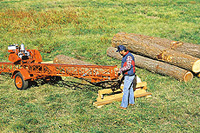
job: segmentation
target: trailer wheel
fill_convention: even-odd
[[[14,82],[15,80],[15,85],[18,90],[23,90],[27,89],[28,85],[28,81],[23,79],[23,77],[21,73],[19,72],[15,74],[15,78]]]

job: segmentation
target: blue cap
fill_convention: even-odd
[[[127,49],[126,48],[126,47],[122,45],[119,45],[118,48],[119,49],[115,52],[119,52]]]

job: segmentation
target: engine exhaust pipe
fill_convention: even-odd
[[[20,52],[25,52],[25,48],[24,44],[21,44],[21,47]]]

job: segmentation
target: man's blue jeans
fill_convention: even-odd
[[[124,76],[124,81],[123,96],[121,106],[122,107],[127,108],[128,106],[128,104],[132,104],[136,103],[134,101],[134,97],[133,84],[133,80],[135,77],[135,75],[131,76]]]

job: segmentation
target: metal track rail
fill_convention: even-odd
[[[36,63],[27,64],[17,65],[12,64],[14,63],[0,62],[0,73],[2,72],[9,73],[13,73],[15,70],[20,69],[25,69],[30,75],[30,79],[34,79],[46,77],[51,76],[63,76],[74,77],[78,78],[91,79],[91,82],[101,82],[101,81],[117,79],[118,75],[116,74],[114,70],[117,66],[109,66],[89,65],[78,65],[64,64],[60,64]]]
[[[0,62],[0,73],[4,72],[7,73],[11,73],[20,68],[20,66],[18,65],[14,65],[13,63],[5,62]]]

